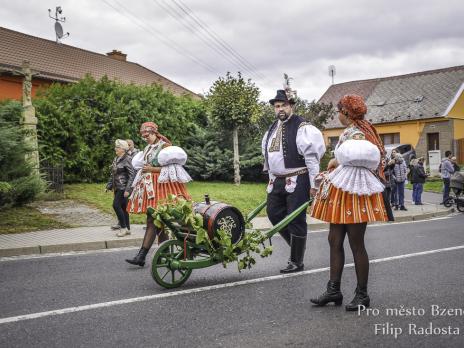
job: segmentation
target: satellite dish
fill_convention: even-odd
[[[63,29],[61,24],[57,21],[56,21],[54,27],[55,27],[55,31],[56,35],[60,40],[63,36]]]

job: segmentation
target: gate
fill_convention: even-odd
[[[59,193],[64,193],[64,168],[63,163],[57,165],[53,165],[46,161],[42,161],[41,164],[40,171],[43,178],[47,183],[47,189]]]

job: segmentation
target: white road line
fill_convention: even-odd
[[[177,296],[214,290],[264,282],[292,277],[296,277],[328,271],[330,267],[325,267],[291,274],[271,276],[247,280],[190,289],[140,297],[119,300],[94,304],[67,308],[56,310],[34,313],[12,317],[0,318],[0,324],[12,323],[27,320],[78,312],[127,304]],[[464,249],[464,245],[451,247],[395,256],[376,259],[370,261],[370,263],[378,263],[426,255],[457,250]],[[354,267],[353,263],[344,265],[346,267]]]

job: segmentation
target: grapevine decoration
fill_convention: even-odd
[[[231,229],[234,222],[226,219],[220,223],[221,228],[216,233],[213,240],[210,239],[206,230],[203,226],[203,219],[202,215],[194,212],[192,202],[187,200],[171,195],[155,209],[150,207],[148,213],[154,218],[154,223],[156,227],[164,229],[172,234],[167,224],[176,224],[195,235],[195,243],[203,248],[216,260],[221,260],[224,267],[226,267],[228,263],[237,262],[238,271],[245,269],[250,269],[256,262],[253,253],[257,253],[262,257],[267,257],[272,254],[272,245],[266,246],[263,244],[268,238],[258,230],[248,229],[240,241],[234,244],[231,242]]]

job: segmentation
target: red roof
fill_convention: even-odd
[[[187,94],[199,99],[199,95],[152,71],[136,63],[114,59],[106,55],[63,44],[0,27],[0,69],[7,70],[20,69],[24,60],[28,60],[33,71],[38,72],[40,77],[56,81],[70,82],[77,81],[88,74],[98,79],[106,75],[111,79],[115,79],[125,83],[133,83],[139,85],[159,84],[176,95]]]

